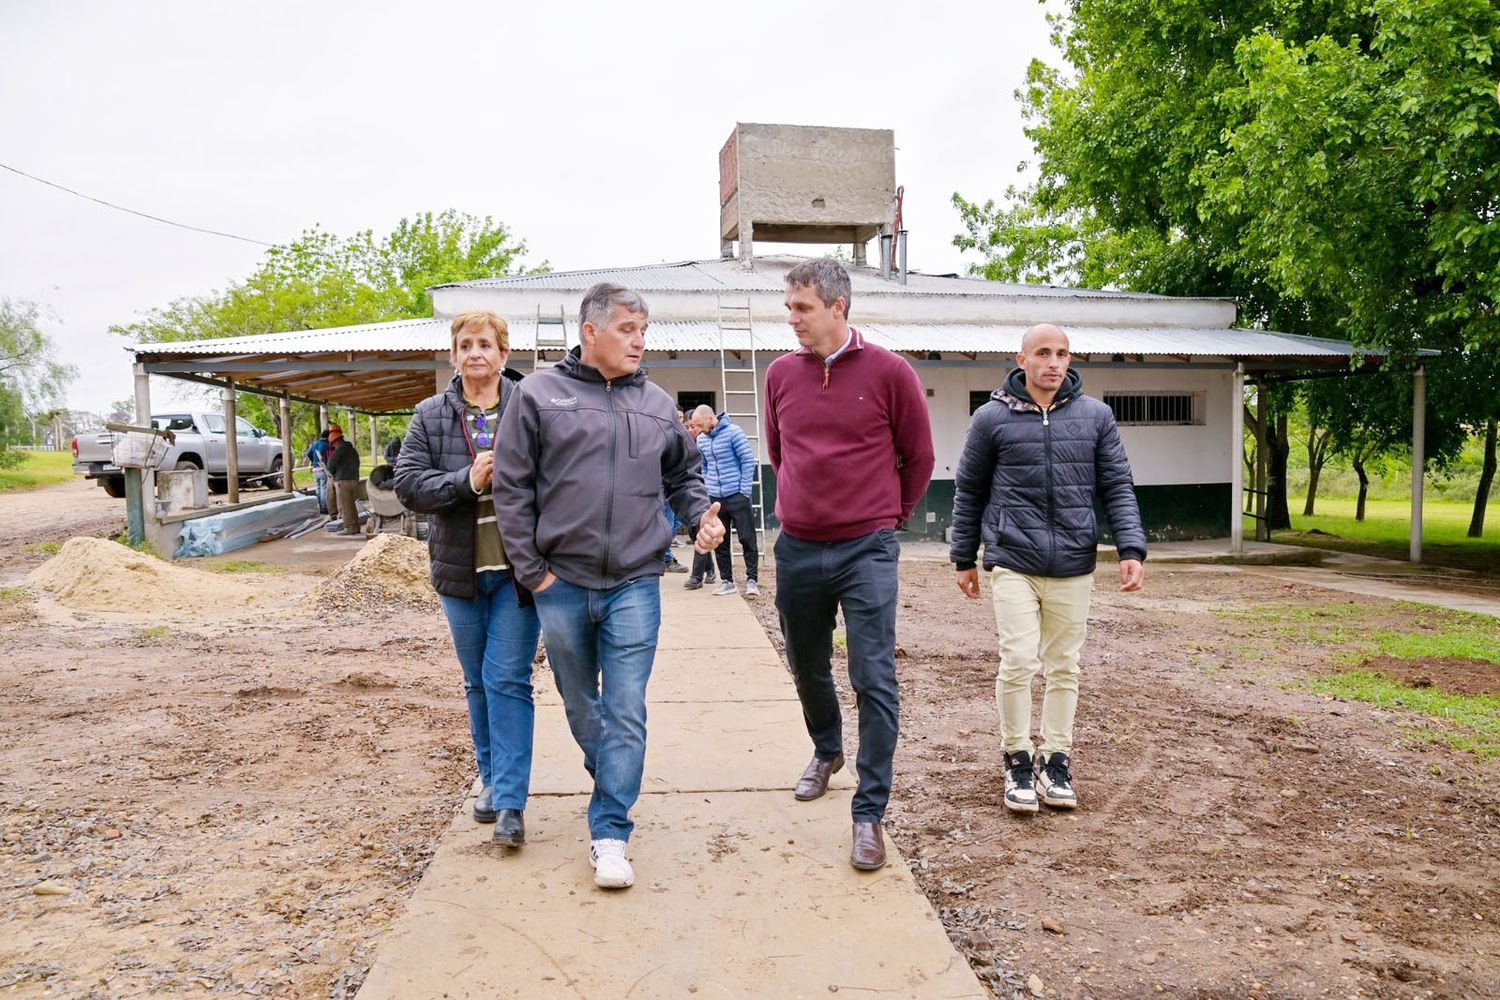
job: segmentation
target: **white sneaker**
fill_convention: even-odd
[[[1017,813],[1034,813],[1038,811],[1038,800],[1034,784],[1034,776],[1032,755],[1027,751],[1018,751],[1005,754],[1006,772],[1003,801],[1006,808]]]
[[[732,580],[723,580],[716,589],[712,592],[713,596],[723,596],[737,593],[737,586]]]
[[[1061,752],[1054,752],[1049,755],[1038,754],[1036,762],[1038,766],[1036,780],[1041,801],[1049,807],[1061,809],[1072,809],[1077,807],[1078,801],[1076,793],[1071,784],[1070,759],[1068,754]]]
[[[760,596],[760,591],[757,580],[749,580],[746,585],[745,592],[745,597],[756,597]]]
[[[602,888],[616,889],[629,887],[633,885],[635,878],[632,866],[625,855],[626,842],[618,839],[599,839],[591,841],[589,853],[590,864],[595,868],[595,884]]]

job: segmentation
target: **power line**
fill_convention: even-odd
[[[277,244],[211,229],[185,224],[109,202],[26,172],[4,163],[0,163],[1,168],[34,181],[106,207],[178,228],[191,231],[232,239],[265,247],[275,247]]]

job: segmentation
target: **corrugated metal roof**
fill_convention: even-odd
[[[1379,356],[1382,352],[1358,351],[1346,342],[1248,329],[1214,328],[1071,327],[1067,328],[1073,352],[1077,355],[1313,359],[1347,358],[1356,353]],[[431,352],[447,351],[451,340],[448,320],[408,320],[386,323],[176,343],[140,344],[132,348],[141,356],[222,356],[307,354]],[[1025,327],[969,324],[858,324],[870,341],[895,351],[1011,355],[1018,351]],[[648,352],[718,352],[718,326],[712,321],[666,321],[650,323],[647,333]],[[786,323],[758,323],[754,329],[755,350],[775,353],[795,350],[798,344]],[[517,354],[534,350],[536,327],[534,317],[509,322],[511,350]],[[749,336],[739,334],[726,337],[725,348],[742,351],[751,347]],[[576,343],[576,328],[570,327],[570,341]]]
[[[205,340],[136,344],[128,349],[140,355],[216,355],[249,353],[262,354],[302,353],[435,351],[447,349],[450,342],[450,321],[430,318],[386,322],[343,327],[282,332]]]
[[[597,282],[610,281],[630,287],[644,294],[656,291],[713,292],[765,292],[780,295],[785,289],[784,274],[794,266],[811,258],[789,255],[756,257],[754,271],[746,271],[735,258],[557,272],[443,284],[434,288],[472,287],[572,291],[582,292]],[[953,275],[932,275],[910,272],[905,286],[892,279],[882,279],[877,269],[848,267],[851,276],[851,293],[856,299],[863,295],[920,295],[1093,297],[1180,301],[1178,297],[1126,292],[1066,288],[1054,286],[1009,284]]]

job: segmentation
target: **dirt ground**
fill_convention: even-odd
[[[1299,690],[1296,681],[1313,673],[1350,669],[1332,650],[1359,650],[1359,636],[1377,630],[1431,628],[1417,606],[1265,581],[1223,566],[1151,566],[1144,594],[1119,594],[1113,565],[1098,574],[1083,668],[1074,771],[1082,808],[1018,818],[1000,806],[1003,782],[994,697],[995,643],[987,583],[982,601],[964,600],[943,562],[903,563],[897,658],[903,696],[902,729],[888,829],[959,947],[998,996],[1021,996],[1035,974],[1049,997],[1486,997],[1500,995],[1500,767],[1424,741],[1421,721]],[[1393,661],[1380,657],[1358,665],[1406,680],[1469,692],[1493,691],[1500,667],[1478,660]],[[760,615],[774,637],[774,610],[766,604]],[[846,745],[857,745],[849,712]]]
[[[1153,567],[1145,595],[1118,595],[1101,570],[1085,664],[1075,761],[1083,809],[1019,819],[1000,808],[1000,756],[995,733],[993,616],[987,601],[963,601],[945,563],[904,563],[900,629],[903,729],[889,829],[959,947],[998,996],[1017,996],[1034,974],[1048,997],[1494,996],[1500,977],[1500,807],[1496,765],[1424,742],[1414,720],[1284,686],[1311,672],[1338,670],[1325,633],[1423,626],[1414,607],[1267,581],[1221,567]],[[473,774],[459,678],[441,615],[429,606],[313,607],[305,597],[359,546],[326,542],[318,555],[252,581],[266,592],[260,610],[98,614],[8,593],[0,608],[0,995],[119,997],[195,994],[347,998],[358,988],[378,941],[411,892]],[[44,542],[119,531],[118,509],[71,485],[0,498],[0,588],[45,559]],[[1461,661],[1411,665],[1412,679],[1493,691],[1494,668]],[[774,571],[758,610],[769,619]]]

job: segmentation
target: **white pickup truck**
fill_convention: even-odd
[[[151,427],[174,432],[175,439],[158,465],[159,469],[206,469],[210,492],[223,493],[228,490],[225,426],[223,413],[194,411],[159,414],[151,417]],[[261,484],[273,489],[281,488],[282,460],[282,442],[241,418],[237,418],[238,475],[242,485]],[[110,497],[125,496],[123,471],[113,462],[113,433],[103,432],[73,438],[73,470],[91,479],[96,479]]]

